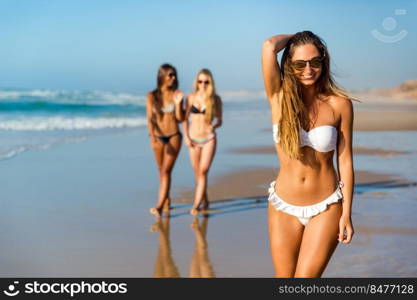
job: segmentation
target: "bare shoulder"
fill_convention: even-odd
[[[148,92],[146,96],[146,98],[147,102],[151,103],[153,100],[154,96],[152,92]]]
[[[191,92],[187,97],[189,101],[190,101],[194,100],[195,96],[195,92]]]
[[[336,113],[336,114],[340,116],[345,115],[351,115],[353,112],[353,107],[352,100],[348,98],[345,97],[332,95],[327,98],[326,101],[333,109]]]
[[[183,96],[185,94],[180,90],[176,90],[175,92],[175,96],[179,95]]]
[[[186,107],[189,107],[193,105],[195,97],[195,92],[192,92],[186,96]]]

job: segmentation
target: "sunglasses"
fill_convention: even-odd
[[[211,83],[208,81],[198,80],[198,84],[203,84],[201,83],[207,84]]]
[[[167,76],[170,77],[174,77],[177,75],[174,73],[168,73]]]
[[[323,65],[322,64],[323,57],[315,57],[309,60],[297,60],[292,62],[291,64],[294,69],[298,70],[302,70],[306,67],[307,63],[309,63],[311,68],[319,68]]]

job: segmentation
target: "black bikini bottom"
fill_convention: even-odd
[[[171,138],[177,135],[180,135],[178,136],[182,137],[181,131],[180,133],[179,131],[174,134],[169,136],[157,136],[157,137],[164,145],[168,144]]]

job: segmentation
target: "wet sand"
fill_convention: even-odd
[[[363,234],[384,235],[391,235],[395,234],[408,235],[412,235],[416,236],[417,234],[417,228],[398,227],[394,227],[382,226],[381,227],[373,226],[360,225],[355,227],[355,229]]]
[[[405,110],[397,111],[396,110],[388,111],[359,111],[355,112],[354,130],[361,131],[390,131],[394,130],[398,131],[411,130],[417,130],[417,111],[414,109],[409,111]]]
[[[417,130],[417,101],[413,100],[395,100],[388,98],[382,98],[380,97],[374,98],[367,96],[361,97],[360,95],[359,98],[362,102],[353,102],[354,108],[354,130],[359,131],[396,131]]]
[[[244,169],[236,171],[217,177],[209,183],[208,193],[210,201],[214,202],[219,201],[227,201],[239,198],[252,198],[263,199],[267,196],[267,192],[270,182],[276,179],[279,169],[271,168],[254,168],[252,169]],[[355,185],[361,185],[378,184],[380,187],[384,185],[390,186],[395,185],[408,185],[412,183],[405,179],[394,175],[378,173],[366,171],[355,171]],[[194,195],[194,189],[180,190],[180,196],[172,200],[177,203],[192,203]]]
[[[353,102],[354,108],[354,122],[353,129],[356,131],[402,131],[417,130],[417,101],[392,101],[392,99],[383,99],[380,101],[366,101],[367,99],[362,102]],[[270,131],[270,128],[264,129]]]
[[[353,155],[376,155],[382,157],[389,157],[393,155],[403,154],[407,154],[411,152],[397,150],[393,149],[394,150],[387,150],[378,148],[358,147],[353,147]],[[257,147],[237,148],[229,150],[233,153],[240,154],[271,154],[276,155],[275,147],[271,146],[259,146]]]

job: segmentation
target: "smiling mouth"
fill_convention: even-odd
[[[311,79],[314,77],[312,75],[308,76],[301,75],[301,78],[306,79]]]

